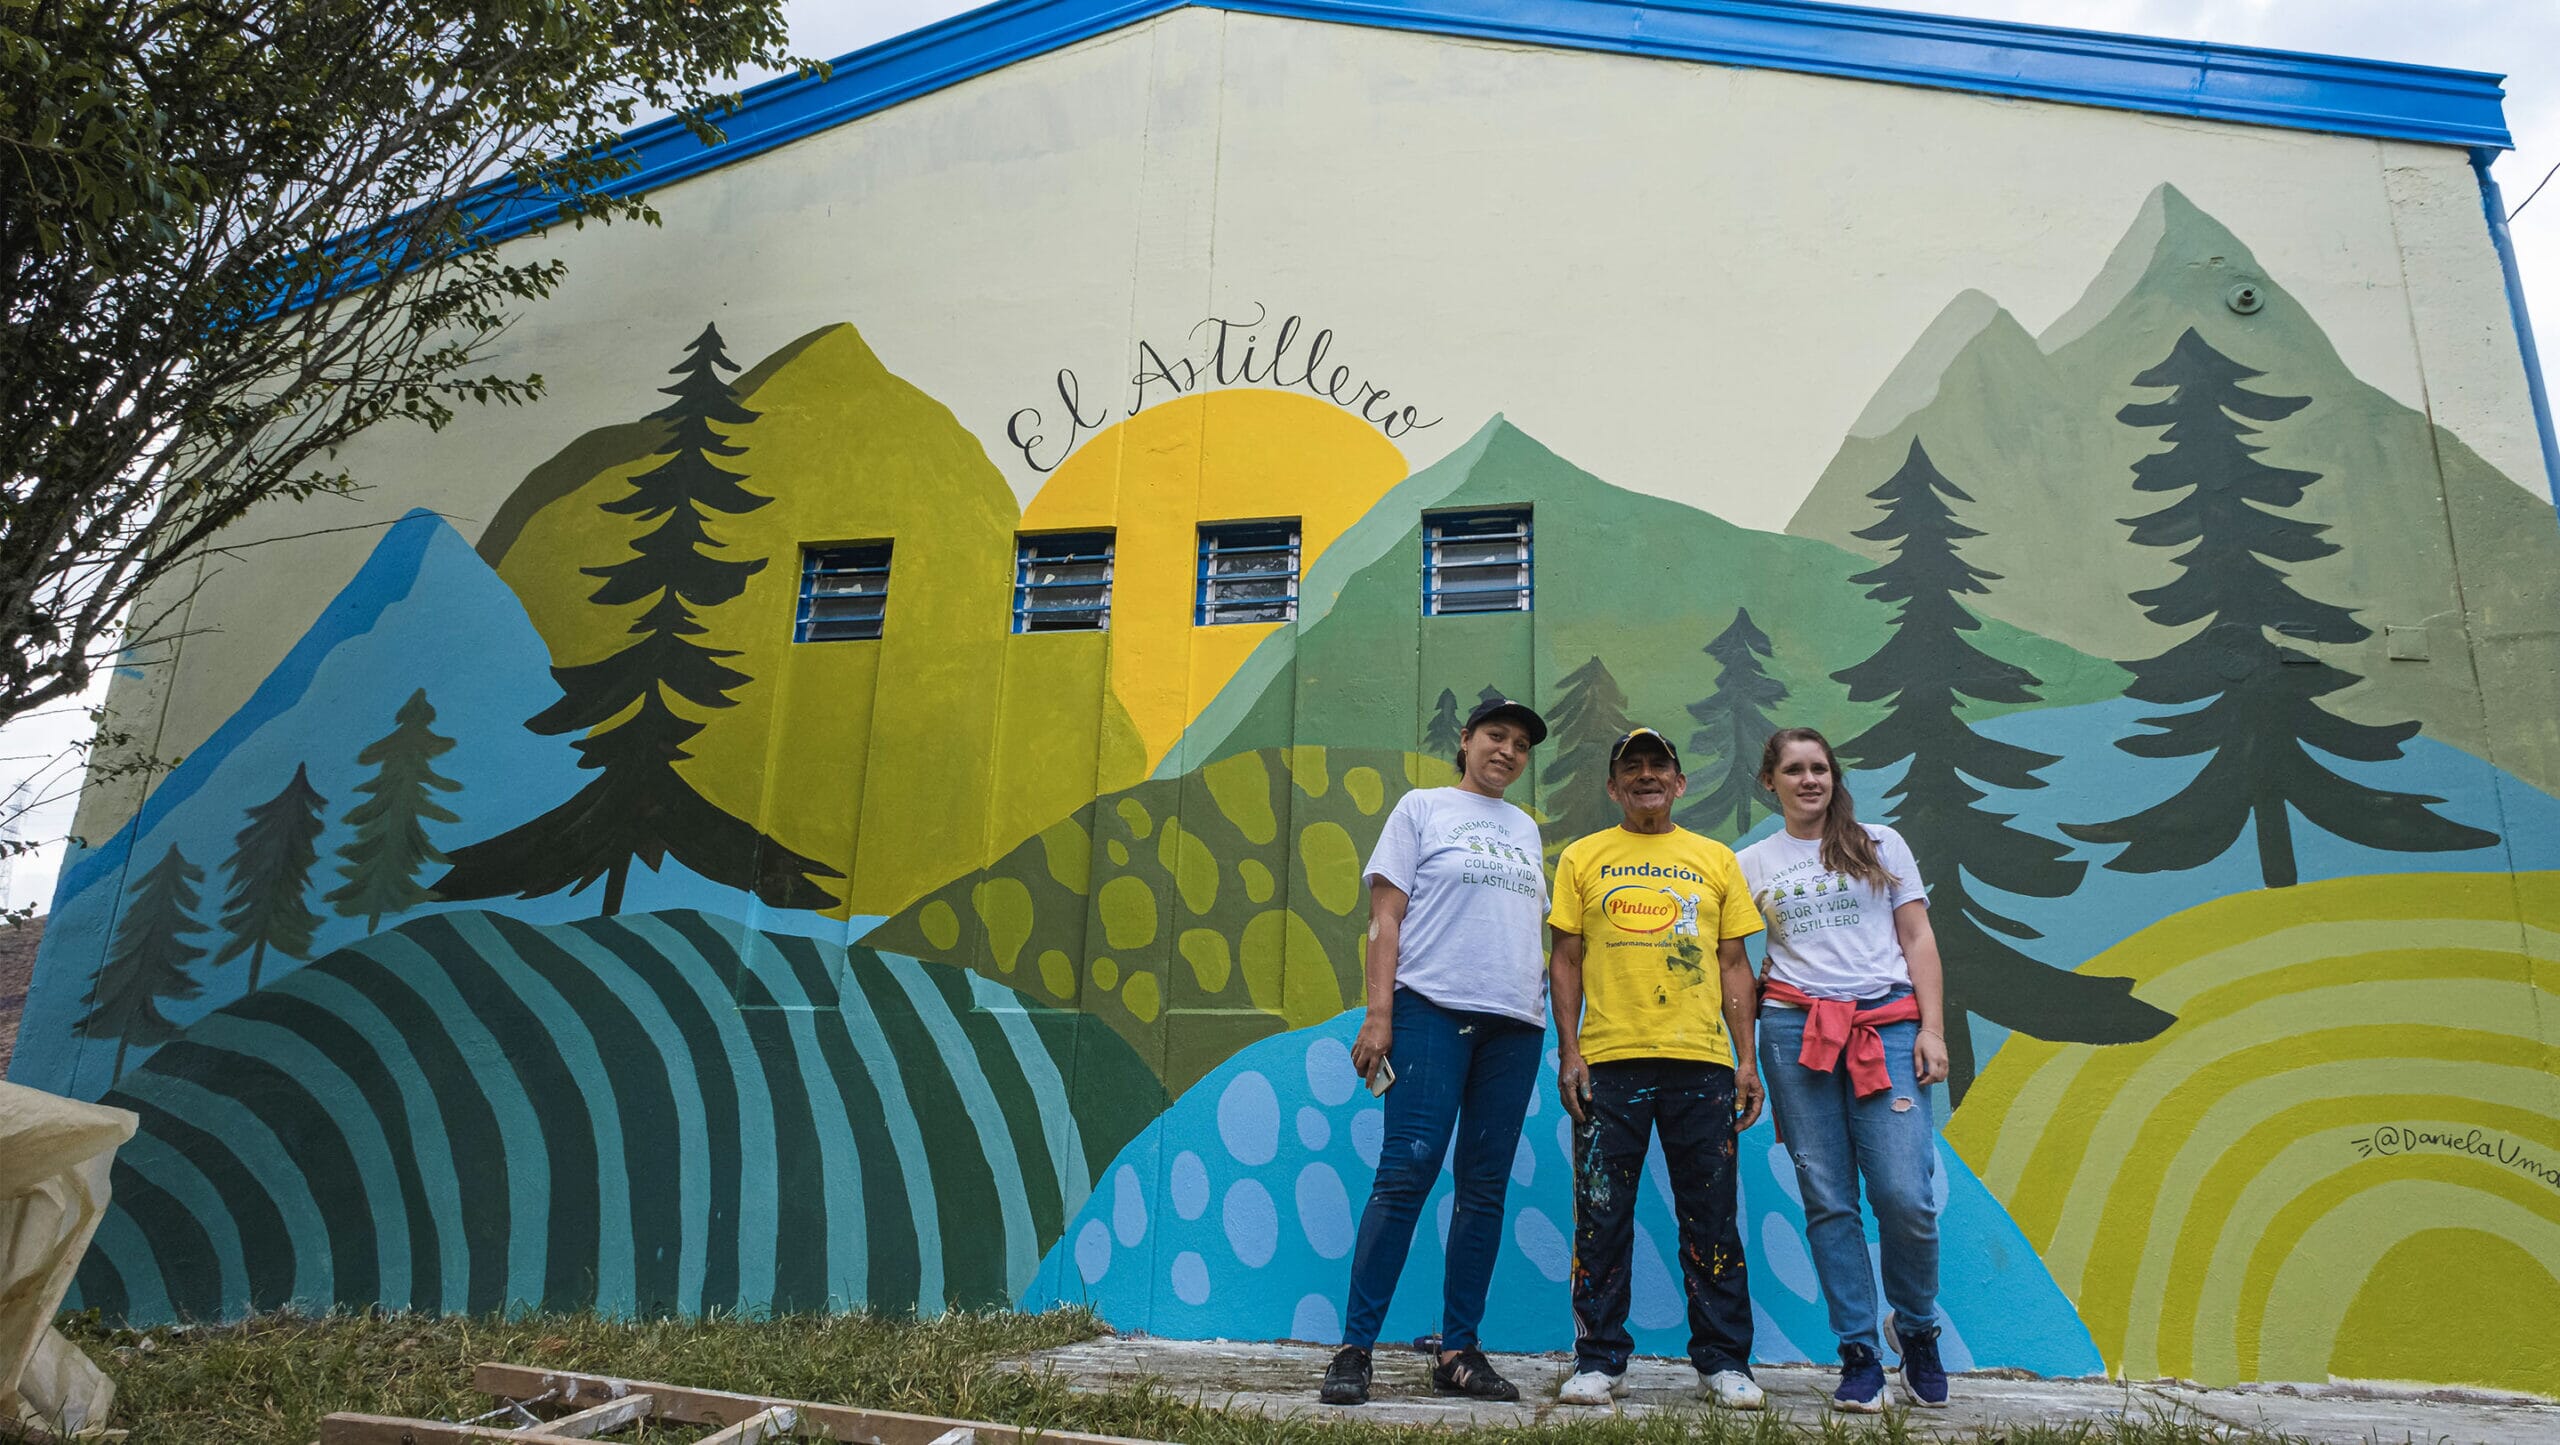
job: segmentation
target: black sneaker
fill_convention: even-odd
[[[1359,1347],[1345,1346],[1338,1351],[1325,1373],[1320,1392],[1320,1402],[1333,1405],[1358,1405],[1368,1402],[1372,1375],[1371,1351]]]
[[[1431,1385],[1435,1394],[1454,1395],[1493,1401],[1515,1401],[1520,1397],[1517,1387],[1495,1371],[1480,1349],[1470,1347],[1454,1357],[1436,1362],[1431,1373]]]
[[[1885,1322],[1885,1336],[1901,1356],[1900,1378],[1910,1402],[1924,1408],[1945,1408],[1949,1400],[1949,1387],[1939,1350],[1940,1329],[1934,1326],[1925,1330],[1903,1328],[1896,1317],[1889,1314]]]

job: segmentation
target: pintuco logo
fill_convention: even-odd
[[[1303,317],[1292,313],[1265,337],[1268,309],[1257,302],[1251,319],[1210,316],[1189,329],[1184,347],[1160,348],[1151,340],[1139,339],[1129,398],[1121,408],[1087,399],[1077,372],[1062,367],[1055,376],[1057,411],[1053,414],[1036,405],[1017,409],[1007,421],[1006,437],[1035,472],[1046,473],[1060,466],[1084,434],[1141,411],[1153,401],[1168,400],[1210,387],[1257,386],[1304,392],[1356,413],[1390,440],[1440,424],[1442,417],[1423,418],[1412,405],[1392,405],[1392,392],[1343,364],[1325,365],[1336,338],[1332,327],[1309,330]]]
[[[1606,892],[1601,899],[1601,911],[1620,932],[1636,935],[1651,935],[1667,931],[1682,915],[1681,900],[1666,891],[1639,884],[1623,884]]]

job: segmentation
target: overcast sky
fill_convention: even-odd
[[[2517,207],[2560,159],[2560,4],[2552,0],[1938,0],[1930,4],[1886,7],[2427,64],[2506,74],[2506,116],[2516,145],[2493,169],[2509,207]],[[16,835],[49,843],[43,850],[0,866],[7,906],[48,903],[77,784],[77,760],[65,747],[84,730],[78,707],[68,704],[0,730],[0,795],[32,776],[26,799],[50,798],[49,804],[17,820]],[[791,0],[795,44],[804,54],[832,59],[977,6],[969,0]],[[2560,359],[2560,182],[2516,218],[2513,231],[2531,309],[2545,353]],[[16,809],[0,803],[0,820]]]

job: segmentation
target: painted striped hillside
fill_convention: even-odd
[[[481,911],[432,915],[342,949],[195,1023],[105,1096],[142,1116],[142,1130],[115,1163],[113,1207],[78,1278],[78,1302],[126,1320],[225,1319],[284,1306],[478,1311],[517,1305],[649,1314],[862,1307],[925,1312],[1011,1302],[1120,1147],[1163,1109],[1162,1089],[1110,1030],[956,970],[679,911],[540,926]]]

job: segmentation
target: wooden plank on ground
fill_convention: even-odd
[[[321,1420],[318,1445],[487,1445],[491,1442],[503,1442],[507,1445],[526,1445],[528,1439],[541,1439],[518,1430],[352,1413],[334,1413]]]
[[[491,1362],[477,1366],[472,1383],[476,1391],[500,1398],[529,1399],[552,1391],[551,1398],[572,1405],[596,1403],[640,1393],[650,1394],[657,1404],[656,1419],[669,1422],[727,1424],[781,1403],[797,1412],[802,1435],[866,1445],[930,1445],[959,1426],[973,1428],[979,1445],[1164,1445],[1123,1438],[1054,1430],[1031,1433],[1009,1426],[813,1402],[791,1401],[642,1381]],[[373,1445],[351,1437],[344,1445]],[[439,1445],[421,1438],[419,1445]],[[324,1438],[323,1445],[342,1445]]]
[[[699,1438],[695,1445],[759,1445],[763,1442],[788,1436],[794,1432],[797,1423],[795,1411],[791,1407],[777,1405],[728,1427]]]
[[[523,1430],[525,1435],[584,1439],[614,1432],[651,1414],[654,1408],[653,1398],[644,1392],[613,1400]]]

